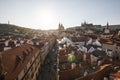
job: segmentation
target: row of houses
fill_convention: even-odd
[[[120,76],[116,74],[119,74],[120,66],[119,62],[120,58],[120,54],[119,47],[116,42],[116,45],[111,39],[104,41],[100,41],[104,39],[101,39],[101,37],[95,37],[95,35],[92,36],[88,35],[81,35],[77,36],[65,37],[63,38],[58,40],[58,45],[59,43],[58,50],[59,50],[58,57],[58,74],[59,80],[109,80],[118,79],[119,77]],[[71,54],[75,56],[73,57],[70,56],[70,59],[69,56]]]
[[[78,26],[67,28],[67,30],[76,30],[74,31],[81,30],[87,30],[88,32],[86,33],[92,33],[94,32],[90,30],[96,30],[100,32],[105,32],[103,31],[107,28],[106,27],[112,32],[115,32],[116,30],[120,30],[120,24],[114,25],[109,24],[109,22],[107,22],[104,26],[100,25],[95,25],[91,23],[87,23],[85,20],[85,22],[80,25],[82,26]]]
[[[47,55],[52,48],[54,43],[55,43],[55,37],[53,35],[49,34],[49,35],[44,34],[41,36],[37,36],[36,38],[24,39],[26,38],[22,39],[21,38],[17,39],[16,38],[14,39],[10,38],[6,40],[3,36],[1,39],[0,44],[0,50],[1,48],[0,53],[0,80],[37,80],[37,78],[39,74],[40,68],[41,70],[40,66],[44,61]]]

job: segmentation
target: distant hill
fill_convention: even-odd
[[[11,34],[15,33],[14,34],[16,33],[17,34],[32,34],[36,32],[34,29],[26,28],[15,25],[9,24],[0,24],[0,34],[8,33]]]

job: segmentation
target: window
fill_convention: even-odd
[[[28,80],[28,75],[26,75],[24,79],[27,80]]]
[[[24,73],[28,72],[27,71],[27,67],[24,68]]]
[[[31,72],[33,69],[33,67],[31,67]]]
[[[35,73],[32,73],[31,78],[33,78],[34,74]]]
[[[19,80],[18,77],[14,80]]]
[[[32,58],[30,61],[30,66],[32,63]]]

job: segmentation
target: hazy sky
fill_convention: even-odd
[[[85,20],[89,23],[97,24],[106,25],[107,21],[111,24],[120,24],[120,0],[0,0],[0,23],[7,23],[8,21],[9,20],[11,24],[13,24],[25,27],[39,29],[56,29],[58,28],[58,24],[59,22],[63,24],[65,27],[65,28],[74,26],[78,26],[82,24],[80,23],[85,21]]]

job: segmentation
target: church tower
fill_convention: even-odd
[[[64,30],[64,26],[60,23],[59,22],[58,29],[59,31],[63,31]]]
[[[109,25],[108,21],[106,27],[108,30]]]
[[[107,34],[110,33],[109,27],[109,23],[107,22],[104,32],[105,33]]]

